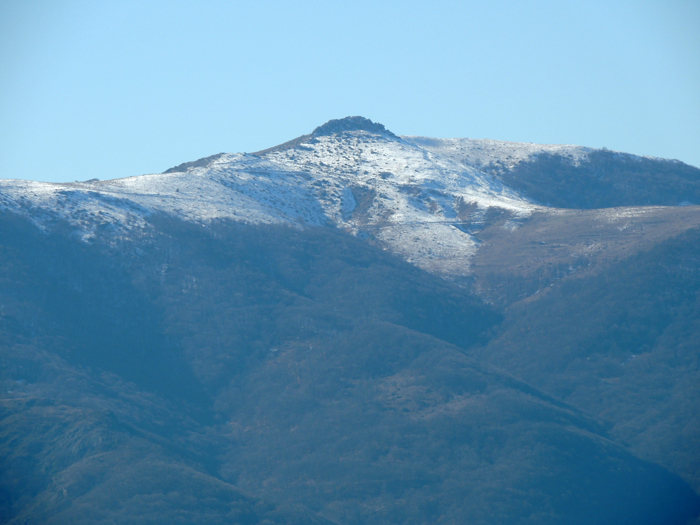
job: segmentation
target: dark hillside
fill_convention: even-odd
[[[166,524],[227,524],[231,523],[298,524],[331,524],[327,521],[302,510],[284,509],[243,493],[235,487],[216,478],[134,429],[124,424],[108,410],[94,409],[29,397],[3,400],[0,404],[0,460],[4,468],[0,478],[0,519],[3,523],[28,525],[93,523]],[[98,397],[89,401],[102,405],[106,400]]]
[[[525,298],[536,295],[556,283],[605,273],[612,267],[632,257],[646,252],[700,225],[700,206],[681,207],[654,207],[614,208],[602,210],[560,210],[538,211],[518,223],[515,229],[509,228],[509,217],[504,214],[497,216],[476,234],[481,243],[478,251],[471,261],[470,272],[480,294],[491,302],[504,307]]]
[[[586,159],[576,164],[567,156],[544,153],[529,161],[520,163],[512,170],[493,165],[483,168],[487,172],[493,173],[506,184],[544,205],[561,208],[593,209],[614,207],[651,205],[676,206],[682,203],[700,204],[700,169],[677,161],[633,156],[604,150],[593,150]]]
[[[505,378],[431,338],[380,325],[350,332],[347,344],[316,338],[312,344],[287,344],[272,361],[223,396],[230,419],[227,429],[231,440],[240,445],[229,449],[222,470],[225,479],[236,480],[239,486],[277,502],[306,501],[311,509],[346,523],[434,523],[437,519],[452,523],[655,523],[675,520],[671,508],[682,509],[685,490],[660,469],[631,458],[618,446],[597,435],[597,425],[566,409],[559,409],[518,382]],[[242,406],[235,402],[239,395],[249,400]]]
[[[477,353],[486,360],[579,407],[614,423],[613,434],[633,445],[633,449],[646,458],[663,463],[700,487],[700,449],[697,438],[700,434],[700,363],[698,351],[700,338],[700,230],[694,229],[642,253],[614,265],[603,274],[555,283],[537,295],[510,307],[500,335]]]
[[[97,238],[85,243],[61,226],[48,235],[9,214],[0,216],[0,345],[2,411],[0,422],[0,498],[3,520],[12,523],[325,523],[437,523],[515,524],[526,523],[616,523],[681,524],[700,511],[700,499],[681,479],[658,466],[635,457],[608,436],[599,421],[465,354],[477,344],[486,344],[503,317],[474,296],[343,233],[328,229],[306,230],[223,222],[205,227],[157,216],[142,237],[118,242]]]
[[[115,250],[87,244],[72,238],[66,225],[58,225],[54,235],[41,234],[33,225],[9,215],[4,216],[0,230],[0,292],[4,299],[3,318],[13,322],[26,333],[51,334],[53,352],[72,363],[112,372],[147,389],[171,396],[197,396],[199,387],[187,365],[183,362],[177,341],[168,338],[163,329],[161,312],[153,307],[150,296],[132,282],[127,259],[118,256]],[[59,233],[64,228],[67,235]]]

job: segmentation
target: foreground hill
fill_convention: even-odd
[[[30,225],[5,215],[2,230],[2,351],[4,395],[1,436],[3,515],[9,523],[189,523],[200,522],[291,523],[329,520],[340,523],[594,523],[682,523],[699,510],[700,500],[685,483],[662,468],[636,458],[608,437],[604,426],[572,408],[465,355],[499,320],[499,315],[476,298],[340,232],[220,224],[206,229],[163,218],[154,223],[158,235],[116,246],[58,235],[47,237]]]

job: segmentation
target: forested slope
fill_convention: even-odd
[[[4,521],[15,523],[217,523],[286,523],[331,521],[341,523],[682,523],[700,510],[700,499],[682,480],[661,467],[635,457],[608,434],[605,423],[465,354],[488,342],[499,329],[503,315],[469,293],[346,234],[330,229],[296,229],[223,222],[200,226],[166,217],[151,216],[152,227],[144,237],[119,240],[106,234],[86,243],[59,226],[47,234],[12,214],[4,214],[0,231],[0,339],[3,403],[0,452],[5,468],[0,478]]]

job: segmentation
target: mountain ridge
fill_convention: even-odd
[[[373,241],[426,269],[454,279],[468,278],[470,264],[480,245],[477,232],[485,226],[484,217],[499,209],[505,218],[504,227],[514,231],[536,211],[557,217],[560,213],[546,202],[558,198],[558,206],[571,207],[571,199],[581,195],[595,195],[620,173],[627,178],[612,189],[620,195],[616,200],[633,206],[653,204],[649,199],[663,197],[661,204],[700,200],[700,170],[682,166],[674,184],[681,184],[683,195],[659,189],[668,178],[668,165],[657,160],[642,160],[650,170],[660,168],[660,175],[644,175],[656,181],[656,190],[634,194],[635,166],[622,165],[630,156],[600,160],[589,174],[586,162],[597,150],[575,146],[549,146],[469,139],[427,139],[423,137],[398,137],[382,126],[360,116],[333,120],[316,128],[312,133],[255,154],[219,154],[183,164],[158,174],[82,183],[58,184],[0,180],[0,208],[26,214],[42,228],[58,222],[68,222],[87,240],[100,228],[113,230],[116,235],[129,235],[132,228],[148,228],[146,217],[153,213],[167,213],[197,222],[226,218],[254,223],[305,225],[332,225]],[[599,211],[599,221],[610,222],[618,213]],[[538,168],[551,158],[558,159],[548,171]],[[607,166],[612,172],[601,179],[600,170]],[[607,199],[603,207],[616,206],[616,201]],[[585,208],[601,199],[590,198]]]

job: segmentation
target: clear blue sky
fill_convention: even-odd
[[[359,114],[382,123],[397,134],[482,138],[545,143],[571,143],[677,159],[700,167],[700,0],[538,1],[277,1],[88,1],[0,0],[0,177],[56,181],[107,179],[162,171],[177,164],[220,152],[257,151],[303,134],[330,119]]]

